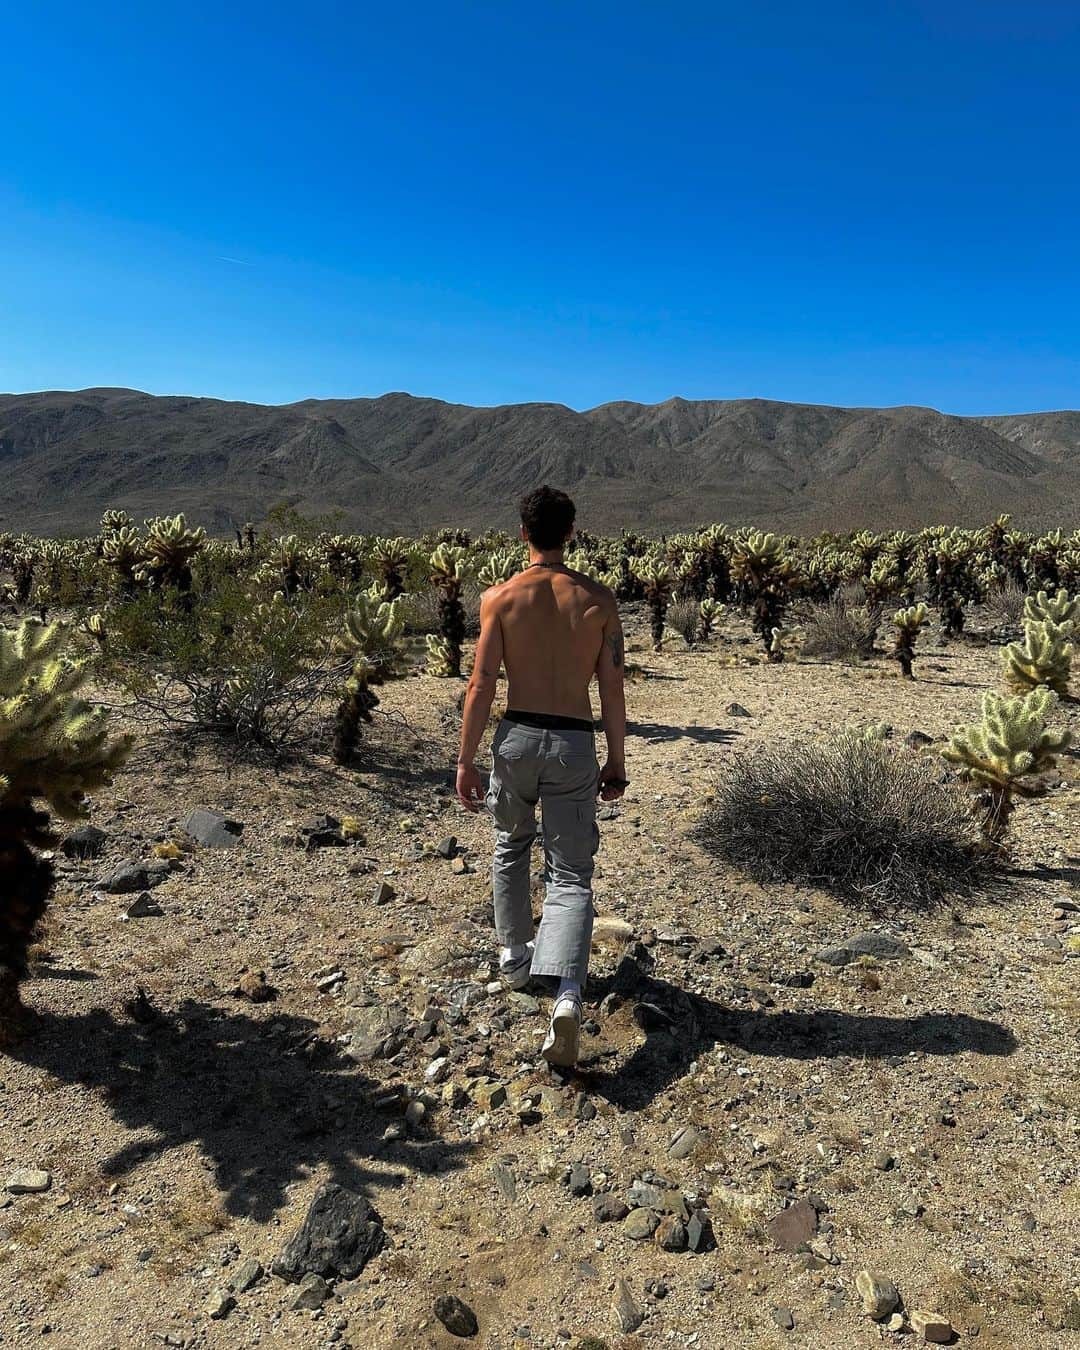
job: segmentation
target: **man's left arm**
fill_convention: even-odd
[[[501,624],[491,591],[481,597],[480,614],[480,632],[465,698],[459,755],[457,763],[456,788],[459,799],[468,810],[476,812],[483,797],[483,785],[474,761],[486,727],[497,686],[497,680],[503,657],[503,642]]]

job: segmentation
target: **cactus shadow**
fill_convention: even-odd
[[[704,744],[726,744],[738,737],[741,733],[732,729],[720,727],[706,727],[693,724],[682,726],[650,722],[628,722],[626,728],[627,736],[665,742],[672,742],[687,739]]]
[[[827,1009],[800,1011],[731,1007],[647,974],[626,957],[610,979],[590,979],[589,996],[616,993],[632,1005],[635,1022],[646,1029],[646,1038],[617,1069],[581,1073],[585,1086],[618,1107],[635,1111],[645,1108],[674,1082],[688,1074],[695,1059],[717,1046],[737,1047],[752,1054],[795,1060],[834,1059],[838,1058],[890,1060],[913,1052],[936,1057],[972,1052],[984,1055],[1009,1056],[1018,1047],[1014,1034],[1001,1023],[960,1013],[925,1013],[899,1017],[850,1013]]]
[[[151,1158],[194,1146],[209,1163],[226,1213],[265,1222],[287,1202],[287,1188],[315,1172],[356,1192],[398,1187],[409,1172],[438,1173],[459,1167],[470,1146],[428,1135],[392,1142],[381,1140],[389,1117],[374,1110],[371,1099],[377,1086],[336,1044],[317,1035],[317,1022],[288,1013],[247,1014],[187,999],[172,1012],[153,1012],[150,1021],[129,1021],[101,1008],[66,1016],[43,1013],[34,1016],[32,1034],[6,1050],[10,1057],[99,1096],[117,1122],[135,1135],[97,1163],[104,1177],[121,1178]]]

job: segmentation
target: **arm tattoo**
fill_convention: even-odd
[[[617,668],[622,667],[624,649],[623,638],[620,633],[614,633],[607,636],[606,640],[611,651],[613,664]]]

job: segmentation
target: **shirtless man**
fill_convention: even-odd
[[[529,566],[509,580],[484,592],[480,605],[481,631],[466,697],[456,784],[460,801],[472,812],[481,806],[482,782],[474,760],[487,723],[501,665],[505,664],[509,683],[507,709],[495,735],[486,804],[495,824],[493,883],[496,932],[501,946],[500,973],[510,988],[523,988],[534,975],[557,981],[551,1024],[541,1052],[550,1063],[569,1068],[577,1061],[581,1016],[581,990],[586,976],[593,917],[592,894],[593,856],[597,850],[596,797],[609,801],[621,797],[626,786],[624,752],[623,634],[612,591],[564,564],[564,551],[573,533],[575,507],[566,494],[546,486],[529,493],[521,502],[522,536],[529,546]],[[535,806],[541,804],[547,883],[542,919],[534,938],[530,893],[530,851],[535,835]],[[594,673],[598,681],[608,758],[602,769],[597,764],[589,688]]]

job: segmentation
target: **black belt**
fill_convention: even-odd
[[[512,710],[507,710],[503,717],[506,721],[539,729],[560,731],[571,730],[594,733],[595,729],[593,721],[553,714]]]

